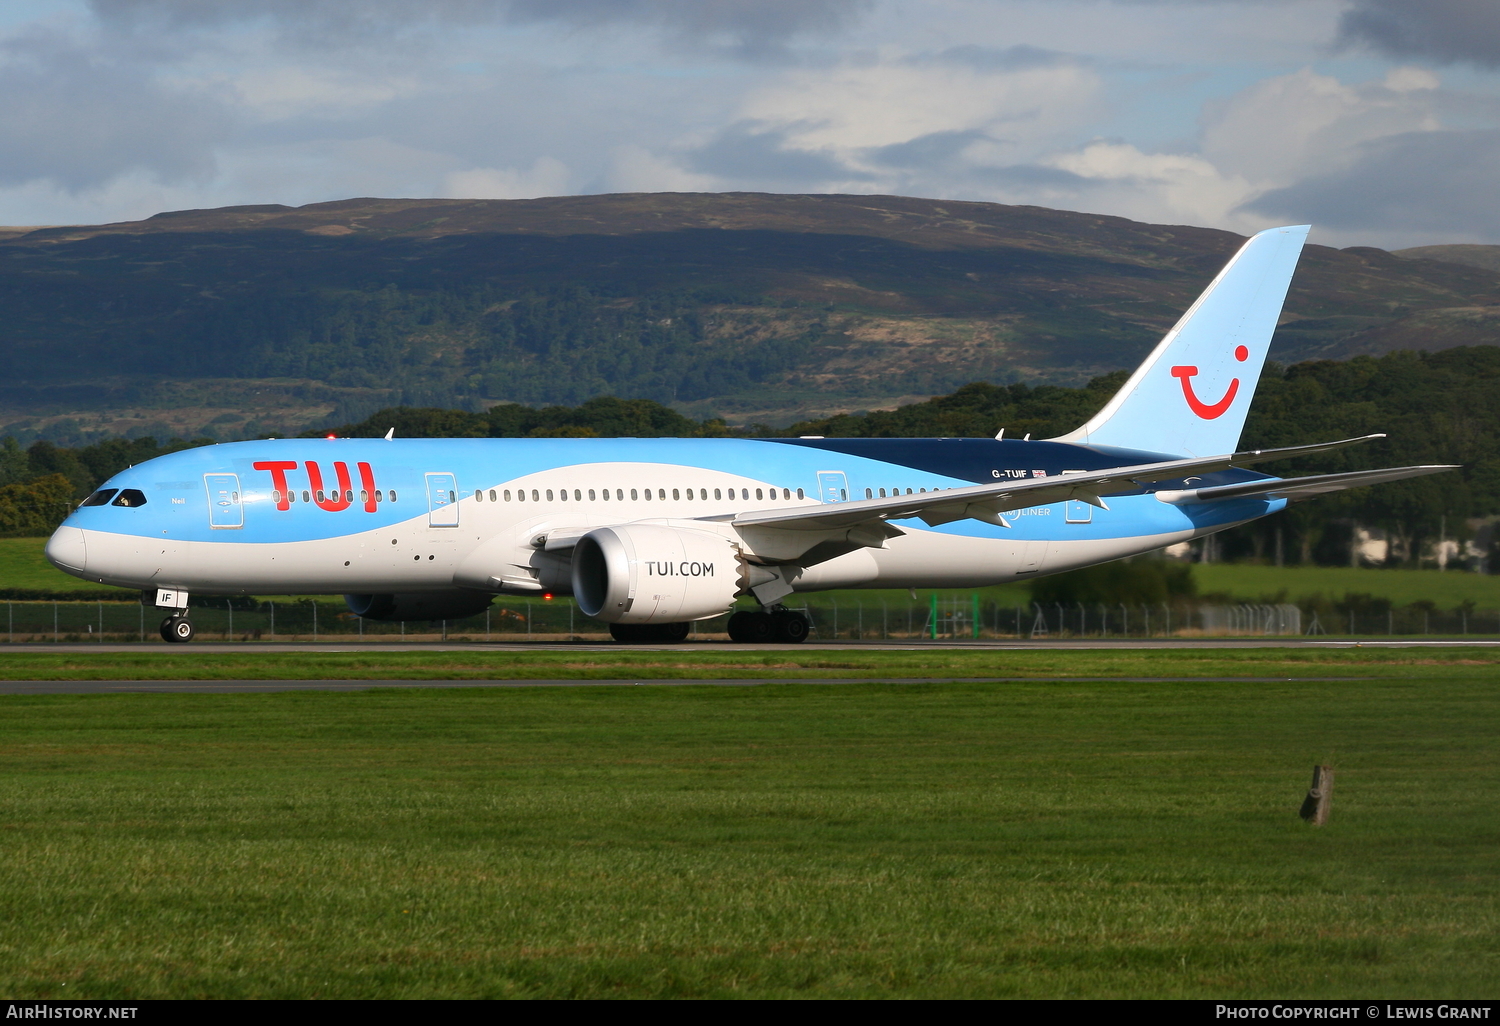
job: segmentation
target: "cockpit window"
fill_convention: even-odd
[[[124,489],[113,502],[112,506],[131,507],[145,506],[147,500],[143,492],[137,489]]]
[[[111,498],[117,494],[118,489],[99,489],[81,503],[81,507],[96,506],[101,506],[107,504]]]

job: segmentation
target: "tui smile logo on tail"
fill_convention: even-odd
[[[1195,393],[1191,379],[1199,373],[1198,366],[1172,366],[1169,373],[1180,380],[1186,401],[1192,411],[1201,419],[1212,420],[1224,414],[1232,404],[1237,395],[1240,383],[1238,378],[1232,379],[1228,388],[1224,395],[1218,402],[1211,404],[1203,402]],[[1248,348],[1241,344],[1234,351],[1235,360],[1243,363],[1249,356]]]

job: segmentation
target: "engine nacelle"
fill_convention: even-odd
[[[403,621],[454,620],[467,618],[482,612],[490,606],[493,596],[482,592],[455,589],[437,592],[382,594],[346,594],[344,598],[349,609],[359,617],[372,620]]]
[[[572,557],[572,591],[580,609],[588,616],[611,623],[670,623],[704,619],[727,612],[741,589],[740,557],[728,539],[711,533],[646,524],[596,529],[577,541]]]

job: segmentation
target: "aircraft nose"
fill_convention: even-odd
[[[86,545],[84,532],[79,528],[64,526],[58,528],[50,538],[44,550],[48,560],[60,569],[67,571],[84,571],[86,563]]]

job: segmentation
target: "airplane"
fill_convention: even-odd
[[[80,505],[50,537],[45,554],[58,569],[91,582],[142,590],[142,602],[162,609],[161,637],[174,643],[193,639],[189,595],[343,594],[352,613],[373,620],[454,620],[483,612],[497,595],[572,595],[584,614],[605,622],[617,642],[680,642],[691,622],[721,616],[747,595],[760,607],[733,613],[727,629],[733,641],[796,643],[807,638],[811,624],[782,601],[795,593],[857,588],[970,588],[1021,580],[1126,557],[1218,532],[1327,492],[1457,469],[1452,466],[1417,466],[1282,479],[1246,469],[1262,462],[1323,452],[1381,435],[1271,450],[1235,451],[1309,225],[1272,228],[1251,236],[1103,409],[1076,430],[1052,439],[994,439],[762,438],[419,439],[371,438],[269,439],[221,444],[163,455],[114,475]]]

